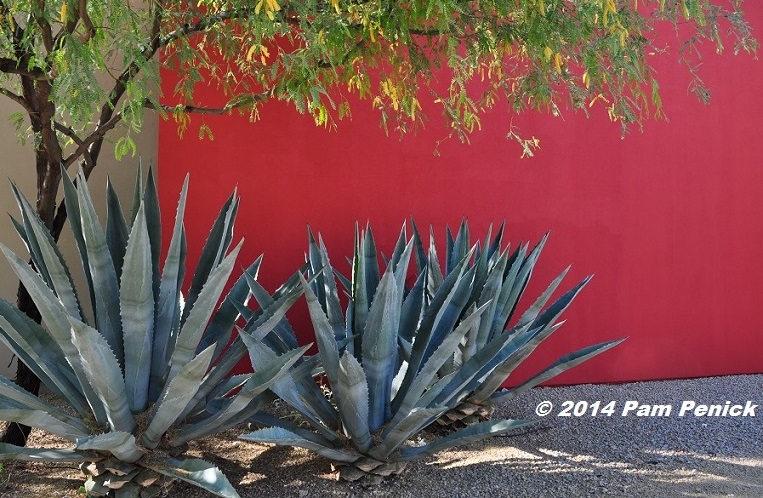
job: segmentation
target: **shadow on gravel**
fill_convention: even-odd
[[[63,491],[70,490],[74,492],[83,484],[83,480],[78,478],[80,471],[73,465],[50,463],[10,462],[4,462],[2,466],[2,476],[0,480],[0,498],[29,498],[29,487],[35,488],[55,483],[55,487]],[[72,475],[76,477],[67,477]]]
[[[432,459],[430,465],[447,475],[443,480],[456,483],[453,497],[466,493],[470,481],[476,485],[480,478],[505,483],[503,491],[492,485],[493,496],[577,497],[582,496],[697,497],[732,497],[763,498],[763,455],[749,457],[720,454],[704,454],[699,452],[666,450],[659,447],[624,448],[615,440],[603,441],[602,447],[607,450],[599,453],[574,451],[574,440],[564,431],[551,429],[513,437],[495,438],[491,441],[442,454]]]
[[[207,459],[219,466],[244,498],[363,497],[414,498],[568,498],[608,496],[649,498],[708,497],[763,498],[763,413],[755,417],[736,419],[683,417],[645,418],[619,416],[603,417],[549,417],[529,431],[507,437],[501,437],[442,452],[425,461],[411,463],[403,474],[371,489],[355,484],[336,481],[327,461],[305,450],[255,444],[236,439],[243,429],[191,444],[188,456]],[[688,397],[722,403],[724,399],[753,400],[762,406],[763,375],[638,384],[571,388],[540,388],[521,399],[499,406],[494,417],[535,419],[534,410],[539,402],[550,399],[558,408],[565,399],[639,399],[646,403],[678,403]],[[76,467],[16,463],[5,465],[0,486],[0,498],[37,496],[48,498],[79,498],[76,489],[81,485]],[[178,484],[170,493],[173,498],[210,498],[210,494],[186,484]],[[57,445],[56,439],[33,432],[35,446]]]
[[[218,454],[225,455],[225,445],[231,445],[231,455],[219,459],[201,449],[200,456],[216,462],[238,489],[242,498],[365,497],[433,498],[438,497],[490,498],[507,497],[567,498],[605,496],[656,498],[685,497],[714,497],[759,498],[763,496],[763,458],[669,450],[645,443],[639,448],[624,448],[622,441],[615,439],[603,440],[599,452],[575,451],[575,436],[557,426],[510,437],[500,437],[441,453],[426,461],[411,463],[402,475],[373,488],[365,488],[357,484],[336,481],[327,461],[303,450],[246,443],[233,438],[213,441],[224,450]],[[190,497],[205,496],[182,484],[176,490],[178,496]]]

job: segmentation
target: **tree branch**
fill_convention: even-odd
[[[81,156],[87,152],[93,158],[93,152],[89,149],[90,145],[101,142],[106,133],[112,129],[122,120],[122,113],[118,113],[113,115],[110,119],[102,124],[99,124],[91,134],[79,143],[77,149],[68,157],[62,162],[64,168],[66,169],[72,164]]]
[[[174,112],[179,110],[183,112],[199,114],[218,115],[224,114],[238,108],[265,100],[271,96],[271,92],[262,92],[262,93],[243,96],[231,101],[222,107],[215,108],[211,107],[205,107],[189,105],[171,105],[157,104],[148,100],[144,101],[144,107],[153,110],[160,110],[168,112]]]
[[[243,9],[234,9],[223,11],[217,14],[211,15],[204,17],[198,22],[191,24],[187,23],[162,37],[160,41],[161,48],[176,40],[194,33],[203,31],[222,21],[236,19],[242,17],[247,17],[255,14],[255,9],[251,8],[245,8]]]
[[[44,80],[48,77],[42,69],[35,67],[29,70],[21,68],[20,60],[4,57],[0,57],[0,72],[11,74],[16,74],[29,77],[35,80]]]
[[[54,45],[54,40],[51,27],[47,20],[44,18],[45,6],[45,0],[36,0],[34,2],[37,12],[33,12],[33,16],[40,29],[41,36],[46,50],[49,54],[53,51]]]
[[[68,137],[76,144],[84,147],[83,157],[87,167],[92,170],[95,166],[92,160],[91,156],[87,150],[87,146],[83,145],[83,141],[76,133],[72,128],[65,125],[55,120],[54,125],[56,130]]]
[[[29,113],[35,112],[23,96],[14,93],[4,88],[0,87],[0,94],[5,96],[16,102],[20,105]]]
[[[57,121],[54,121],[54,126],[56,130],[62,133],[73,140],[76,144],[82,144],[82,140],[71,127],[65,125]]]
[[[118,103],[127,88],[127,83],[139,73],[140,65],[134,60],[118,77],[106,101],[102,107],[96,126],[95,132],[85,140],[88,146],[87,150],[93,161],[97,161],[101,150],[105,133],[114,127],[122,118],[121,114],[114,114]],[[144,61],[148,61],[155,56],[161,46],[160,30],[164,9],[161,0],[156,0],[154,4],[153,21],[150,36],[150,44],[142,53]],[[77,157],[83,153],[84,149],[80,146],[71,157],[66,160],[66,167],[75,161]]]
[[[86,28],[86,32],[82,36],[80,40],[83,44],[88,42],[95,34],[96,30],[87,12],[87,0],[79,0],[78,12],[79,18],[83,23]]]
[[[55,35],[54,40],[54,46],[59,49],[63,45],[64,35],[69,35],[73,33],[76,29],[79,23],[80,18],[78,17],[68,16],[66,22],[59,32]]]

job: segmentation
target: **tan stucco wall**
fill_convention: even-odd
[[[33,152],[30,142],[23,146],[18,141],[15,129],[5,118],[11,113],[17,111],[16,104],[4,98],[0,103],[0,241],[22,257],[26,257],[26,251],[15,231],[6,213],[18,216],[18,210],[10,188],[10,181],[15,182],[29,199],[34,201],[35,174]],[[134,183],[138,157],[127,156],[120,161],[115,159],[112,145],[108,144],[103,148],[98,165],[91,176],[89,182],[99,216],[105,216],[105,190],[107,175],[114,184],[127,210],[131,204],[131,196]],[[136,139],[139,154],[144,166],[150,164],[157,165],[158,119],[156,115],[148,113],[142,132]],[[17,282],[4,257],[0,256],[0,298],[15,302]],[[79,266],[79,260],[69,229],[65,228],[61,240],[64,256],[71,266]],[[10,353],[4,345],[0,343],[0,374],[13,377],[15,370],[15,364],[9,366],[11,359]],[[82,280],[81,269],[71,268],[75,280]],[[119,133],[118,129],[111,133]]]

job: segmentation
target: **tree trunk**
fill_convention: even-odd
[[[22,86],[24,97],[34,112],[29,113],[31,125],[35,135],[35,156],[37,179],[36,211],[57,242],[66,216],[65,210],[58,209],[60,217],[56,215],[56,199],[61,178],[62,150],[53,127],[55,108],[49,100],[51,85],[44,81],[33,81],[28,78],[22,78]],[[25,364],[17,359],[17,369],[15,381],[17,385],[35,395],[39,394],[40,380]],[[31,430],[28,426],[11,422],[0,437],[0,442],[24,446]],[[17,307],[35,321],[41,323],[41,316],[27,290],[20,282],[17,293]]]
[[[15,382],[22,388],[36,395],[39,391],[40,381],[32,371],[22,362],[17,359],[17,368]],[[8,424],[7,428],[0,438],[3,443],[7,443],[19,446],[25,446],[31,428],[21,424],[13,422]],[[39,323],[41,319],[39,312],[27,291],[23,285],[19,284],[17,295],[17,305],[20,310]]]

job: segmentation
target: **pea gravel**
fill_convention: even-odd
[[[494,417],[529,418],[539,421],[532,429],[439,453],[430,459],[410,464],[404,474],[373,488],[336,481],[326,462],[306,451],[248,443],[235,439],[240,430],[193,444],[190,453],[216,462],[238,488],[242,497],[409,497],[413,498],[456,497],[559,497],[568,498],[598,496],[641,497],[763,497],[763,375],[736,376],[613,385],[585,385],[536,389],[498,407]],[[12,463],[5,466],[0,498],[29,497],[75,497],[79,471],[69,466]],[[699,404],[757,404],[754,417],[713,417],[677,416],[683,401],[693,401]],[[620,416],[627,400],[650,405],[672,405],[671,415],[663,417]],[[590,404],[584,416],[557,416],[566,400]],[[169,496],[200,498],[211,495],[183,484],[175,486]],[[615,400],[614,414],[591,416],[591,402],[600,401],[600,409]],[[548,400],[554,405],[550,415],[540,418],[534,413],[538,404]],[[50,445],[50,437],[34,431],[32,445]]]

